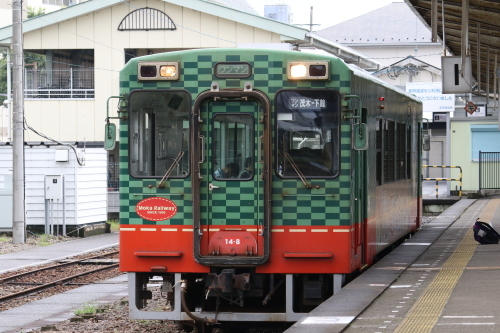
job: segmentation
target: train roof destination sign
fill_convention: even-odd
[[[177,207],[175,203],[169,199],[165,198],[157,197],[152,197],[141,200],[136,206],[135,209],[137,214],[142,218],[146,220],[153,221],[160,221],[167,220],[173,217],[177,212]]]

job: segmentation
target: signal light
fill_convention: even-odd
[[[304,61],[302,62],[289,62],[287,65],[287,78],[290,80],[329,80],[329,61]]]
[[[321,76],[325,76],[326,74],[326,66],[324,65],[311,65],[309,68],[309,75],[312,76],[320,77]]]
[[[140,69],[140,75],[143,77],[156,77],[157,73],[157,69],[156,66],[141,66]]]
[[[137,65],[139,66],[138,71],[138,80],[179,80],[179,62],[141,62]]]

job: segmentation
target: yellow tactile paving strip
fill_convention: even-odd
[[[441,270],[413,306],[394,332],[400,333],[407,332],[417,332],[421,333],[430,332],[438,320],[453,290],[461,277],[477,246],[477,242],[474,240],[472,227],[470,228],[454,252],[444,264]],[[481,213],[479,220],[485,222],[490,222],[497,208],[500,204],[500,199],[492,199]]]

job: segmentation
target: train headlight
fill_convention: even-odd
[[[179,62],[138,62],[139,69],[138,71],[139,75],[138,79],[141,81],[148,80],[179,80]]]
[[[329,61],[305,61],[303,62],[289,62],[287,68],[287,78],[290,80],[329,80]]]
[[[301,64],[297,64],[295,65],[291,65],[290,68],[290,74],[291,78],[302,78],[306,76],[307,72],[307,68],[305,65]]]
[[[178,76],[177,66],[175,65],[162,65],[164,66],[160,66],[160,76],[163,77],[173,78]]]

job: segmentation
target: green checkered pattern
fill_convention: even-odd
[[[258,122],[259,116],[259,111],[256,103],[227,101],[222,101],[213,103],[208,108],[207,102],[203,103],[201,113],[203,121],[201,129],[207,143],[206,157],[205,162],[202,164],[201,173],[209,181],[202,181],[200,189],[200,197],[202,210],[201,215],[201,225],[251,225],[262,224],[264,211],[263,204],[263,188],[264,184],[258,171],[251,181],[242,181],[236,180],[222,181],[218,181],[212,178],[213,170],[212,169],[213,137],[210,129],[212,125],[212,119],[215,114],[223,112],[236,113],[249,113],[254,115],[254,127],[255,131],[254,140],[254,156],[257,157],[258,138],[261,134],[263,130],[263,125]],[[221,187],[211,192],[208,187],[209,182]]]
[[[126,94],[135,89],[185,89],[191,92],[193,103],[200,93],[209,89],[212,82],[218,82],[220,89],[233,88],[242,88],[245,82],[251,82],[254,89],[264,92],[269,99],[273,108],[275,95],[279,89],[308,88],[332,88],[349,95],[351,83],[350,71],[342,61],[335,58],[330,59],[331,81],[287,81],[285,64],[289,61],[324,60],[325,56],[296,52],[287,52],[267,50],[210,49],[158,54],[132,59],[120,73],[120,94]],[[346,122],[341,123],[341,172],[337,179],[309,180],[313,185],[319,185],[320,189],[306,189],[300,179],[283,179],[273,176],[272,193],[272,225],[313,225],[322,226],[351,225],[352,186],[351,181],[351,126]],[[155,186],[159,180],[133,179],[128,172],[128,127],[126,121],[121,121],[120,128],[120,219],[121,224],[178,225],[192,225],[192,201],[191,188],[192,175],[185,179],[168,180],[165,188],[159,189]],[[261,213],[253,204],[257,201],[263,202],[262,186],[253,182],[237,181],[226,182],[219,196],[210,201],[208,193],[208,179],[201,182],[201,217],[205,224],[219,224],[238,225],[255,224]],[[179,61],[181,69],[179,81],[141,82],[137,80],[137,61]],[[145,197],[162,196],[171,199],[178,207],[178,213],[171,219],[164,221],[149,221],[141,219],[135,212],[135,205]],[[214,76],[213,71],[215,64],[223,61],[243,61],[251,64],[253,72],[248,79],[221,79]],[[202,169],[202,175],[209,175],[208,169]],[[211,205],[210,213],[205,203]],[[210,168],[207,162],[203,168]],[[206,131],[205,124],[201,128]],[[147,185],[154,185],[151,189]]]

